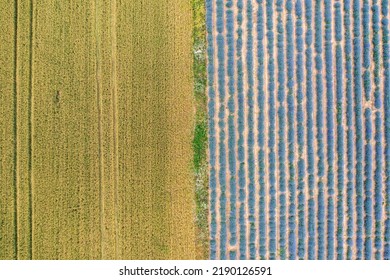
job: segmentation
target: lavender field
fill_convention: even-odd
[[[209,203],[210,259],[390,259],[390,131],[389,0],[384,0],[206,0],[209,139],[209,158],[210,194]]]

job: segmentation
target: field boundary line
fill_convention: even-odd
[[[18,123],[17,125],[18,117],[18,73],[17,69],[18,65],[17,61],[18,59],[18,49],[17,51],[18,43],[18,0],[15,0],[14,5],[14,65],[13,79],[14,77],[13,88],[13,95],[14,93],[13,102],[14,102],[13,107],[14,112],[13,119],[14,123],[13,127],[14,145],[14,154],[13,159],[14,165],[14,169],[13,173],[14,177],[13,181],[14,185],[14,240],[14,259],[18,259],[18,201],[18,192],[19,178],[18,149],[19,145],[18,128]]]
[[[34,18],[34,7],[33,0],[30,0],[30,10],[29,35],[30,39],[29,46],[29,86],[28,109],[28,166],[29,188],[29,225],[30,235],[29,239],[30,243],[29,254],[31,259],[33,259],[33,197],[33,135],[33,87],[33,34],[34,26],[33,28]]]

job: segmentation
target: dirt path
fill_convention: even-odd
[[[269,230],[267,225],[268,219],[268,202],[267,198],[269,182],[269,171],[268,167],[269,163],[269,148],[268,144],[269,134],[269,129],[268,125],[269,121],[269,102],[268,104],[269,96],[268,86],[269,84],[269,79],[268,74],[269,68],[268,45],[270,44],[267,35],[268,31],[267,20],[267,10],[265,4],[266,0],[263,0],[263,31],[264,35],[263,42],[263,54],[264,62],[263,60],[264,94],[264,102],[263,106],[264,126],[264,145],[263,149],[264,159],[264,196],[264,214],[265,224],[264,233],[265,237],[264,240],[264,244],[259,243],[260,247],[264,246],[266,253],[268,244]],[[258,258],[262,258],[261,253]],[[278,239],[277,242],[279,244]]]

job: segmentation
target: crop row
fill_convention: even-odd
[[[360,1],[354,0],[353,5],[353,71],[354,81],[355,103],[354,109],[355,115],[355,138],[356,144],[355,148],[356,152],[355,177],[356,201],[356,259],[362,259],[363,255],[363,225],[364,219],[363,210],[363,153],[364,149],[362,132],[363,134],[362,105],[362,90],[361,86],[362,80],[361,61],[361,42],[360,38],[361,34],[360,29],[361,25],[360,14]]]
[[[389,21],[389,0],[383,0],[381,9],[382,11],[382,42],[383,49],[382,53],[383,57],[383,65],[384,71],[383,75],[384,80],[383,84],[384,98],[384,102],[383,106],[385,110],[385,117],[384,115],[385,127],[384,131],[385,137],[385,142],[387,143],[385,147],[385,160],[386,164],[385,169],[385,175],[386,179],[385,183],[386,193],[385,210],[386,216],[385,225],[385,229],[384,236],[385,234],[384,245],[384,259],[389,260],[390,258],[390,68],[389,64],[390,64]]]
[[[303,260],[305,256],[306,237],[305,218],[305,201],[306,199],[304,191],[305,187],[305,171],[304,148],[305,143],[304,130],[304,112],[303,105],[304,93],[303,88],[304,76],[303,48],[304,50],[302,19],[303,15],[302,10],[302,2],[298,0],[295,5],[296,23],[295,36],[296,34],[296,45],[297,51],[296,64],[297,72],[296,70],[297,92],[297,114],[296,118],[297,124],[297,133],[296,137],[298,144],[298,216],[298,257]]]
[[[381,235],[382,231],[381,226],[379,222],[382,216],[382,186],[383,182],[381,165],[382,159],[382,153],[383,149],[382,144],[382,118],[378,111],[375,114],[375,141],[376,167],[374,176],[375,188],[375,203],[374,207],[375,223],[375,258],[380,260],[381,256],[380,252],[382,245]],[[376,108],[383,106],[380,94],[380,88],[379,59],[380,55],[379,42],[379,33],[380,29],[379,22],[379,8],[376,1],[374,1],[372,9],[373,13],[372,17],[373,31],[373,50],[374,72],[374,83],[375,87],[374,94]],[[387,20],[388,6],[388,1],[382,1],[382,13],[384,18],[382,21],[383,43],[383,53],[384,61],[383,65],[384,69],[384,78],[385,104],[384,102],[385,112],[385,131],[388,127],[386,123],[388,116],[387,102],[389,86],[388,83],[389,70],[388,69],[388,56],[389,52],[388,47],[388,24]],[[385,223],[385,243],[384,258],[389,260],[388,237],[390,232],[388,229],[388,218]],[[385,169],[387,179],[388,171],[388,165],[386,165]],[[385,145],[385,159],[388,160],[386,148]],[[388,143],[388,136],[385,132],[386,143]],[[388,191],[388,178],[385,183]],[[386,209],[387,218],[389,213]],[[385,204],[388,205],[388,199]]]
[[[343,107],[344,98],[343,93],[343,65],[342,48],[340,43],[342,39],[341,28],[342,15],[341,14],[341,5],[338,1],[334,6],[335,10],[335,38],[337,43],[336,50],[336,101],[336,112],[337,134],[337,206],[337,259],[343,259],[344,251],[344,229],[343,225],[344,221],[344,211],[343,207],[344,201],[344,137],[343,116],[344,112]]]
[[[294,31],[292,15],[293,4],[291,0],[286,1],[287,17],[286,24],[287,46],[287,53],[286,57],[287,61],[287,87],[288,91],[287,98],[287,107],[288,129],[287,137],[288,147],[288,162],[289,178],[288,182],[289,196],[289,216],[288,220],[289,236],[289,241],[288,245],[289,251],[289,259],[295,259],[296,255],[296,204],[296,195],[295,172],[295,168],[294,164],[295,160],[295,130],[294,126],[295,118],[294,93]]]
[[[334,114],[333,109],[334,105],[333,94],[333,66],[332,43],[332,14],[331,10],[332,2],[331,0],[325,0],[324,3],[325,27],[325,57],[326,65],[325,63],[326,81],[326,97],[327,101],[326,110],[327,143],[327,161],[328,165],[327,174],[327,193],[328,197],[327,210],[327,259],[334,259],[334,182],[334,127],[333,129],[334,121]]]
[[[236,135],[234,114],[235,112],[235,65],[234,37],[234,17],[232,7],[233,1],[229,0],[226,5],[227,9],[226,14],[226,34],[228,51],[227,52],[227,60],[228,92],[229,93],[228,106],[228,160],[230,177],[229,186],[230,200],[229,223],[229,229],[230,235],[229,244],[233,246],[237,245],[236,200],[236,193],[237,189],[236,174]],[[236,259],[236,251],[232,249],[229,253],[229,259]]]
[[[314,117],[313,113],[314,109],[313,90],[313,84],[312,75],[306,75],[306,94],[307,104],[306,108],[307,116],[307,166],[308,186],[309,190],[308,213],[308,259],[315,259],[315,231],[316,233],[315,224],[315,205],[314,201],[315,177],[314,168],[315,164],[314,145]],[[305,57],[306,55],[306,69],[307,73],[312,73],[313,69],[312,61],[313,59],[312,43],[313,45],[312,24],[313,17],[312,14],[312,0],[305,0],[305,19],[307,28],[305,36],[306,48]]]
[[[317,187],[318,191],[318,195],[317,199],[318,203],[317,217],[318,221],[317,226],[318,241],[317,246],[317,259],[325,259],[325,212],[324,181],[323,181],[325,170],[324,151],[323,128],[323,104],[322,100],[323,92],[322,63],[322,24],[321,1],[317,0],[315,2],[315,48],[316,54],[315,58],[316,78],[316,89],[317,111],[316,119],[317,133],[317,147],[318,167],[317,172],[318,182]]]
[[[364,242],[364,259],[371,259],[372,253],[372,240],[371,236],[372,230],[372,182],[373,180],[372,176],[373,170],[372,162],[373,158],[371,141],[372,137],[372,129],[371,125],[372,121],[372,117],[371,110],[367,108],[364,113],[365,123],[365,138],[366,142],[365,147],[365,162],[364,173],[365,177],[364,182],[364,191],[365,195],[364,208],[365,213],[364,224],[365,241]],[[364,0],[362,12],[363,22],[363,66],[364,70],[363,79],[363,87],[365,99],[370,101],[371,97],[371,89],[370,70],[369,68],[371,63],[370,58],[371,54],[370,37],[370,6],[368,0]]]
[[[365,178],[365,194],[364,209],[365,213],[364,224],[365,235],[364,250],[364,259],[371,259],[372,241],[371,237],[372,229],[372,170],[372,166],[373,156],[371,143],[372,137],[372,131],[371,122],[372,124],[371,115],[371,111],[368,107],[364,112],[365,122],[365,168],[364,172]]]
[[[280,218],[280,226],[279,237],[280,247],[284,249],[281,253],[281,259],[286,258],[285,252],[286,246],[286,234],[287,230],[286,219],[286,173],[285,169],[286,155],[286,149],[284,140],[285,128],[285,110],[284,106],[285,94],[284,90],[285,82],[285,78],[284,63],[285,59],[284,52],[284,29],[282,21],[283,10],[282,7],[282,1],[277,1],[277,55],[278,75],[277,79],[278,83],[277,95],[277,99],[279,103],[278,117],[279,123],[278,136],[279,140],[278,145],[278,159],[279,163],[278,167],[279,173],[279,187],[278,191],[280,208],[279,212]],[[269,119],[275,118],[275,112],[273,109],[273,117],[270,113]],[[272,185],[271,187],[273,191],[276,190],[276,186]],[[273,105],[269,102],[270,110]],[[275,173],[275,169],[271,171]]]
[[[268,207],[271,213],[269,216],[269,230],[268,234],[269,240],[276,240],[276,215],[275,217],[276,209],[276,165],[275,142],[275,94],[274,73],[275,69],[273,57],[274,50],[273,45],[274,40],[273,25],[273,15],[272,2],[274,1],[267,0],[267,7],[266,11],[267,17],[267,39],[268,43],[267,48],[268,56],[270,59],[268,61],[268,76],[270,79],[267,87],[269,95],[268,106],[269,104],[268,118],[269,122],[268,127],[268,136],[269,134],[268,142],[269,154],[268,152],[269,172],[269,193],[268,193],[270,200]],[[274,241],[267,243],[269,251],[273,246]],[[275,252],[273,248],[272,249]]]
[[[238,107],[238,149],[239,171],[239,216],[240,240],[239,245],[240,243],[239,255],[240,259],[246,259],[246,227],[245,208],[246,194],[245,190],[246,186],[245,163],[244,138],[244,124],[245,120],[244,111],[244,106],[243,69],[243,64],[242,51],[243,47],[242,32],[242,23],[243,1],[239,0],[237,2],[238,13],[237,18],[237,26],[238,24],[237,33],[236,53],[237,59],[237,85]]]
[[[264,105],[266,101],[264,89],[264,51],[264,46],[263,42],[264,38],[264,27],[263,23],[264,19],[263,1],[258,1],[259,7],[257,14],[257,40],[258,44],[257,53],[258,68],[257,73],[258,85],[257,89],[258,93],[258,103],[257,105],[259,109],[258,124],[258,137],[257,141],[259,146],[258,163],[259,161],[259,183],[260,187],[259,192],[259,233],[259,254],[261,259],[265,259],[266,253],[266,215],[266,176],[265,167],[266,169],[265,160],[265,114]]]
[[[254,67],[253,62],[253,37],[252,33],[253,27],[253,11],[251,1],[247,1],[247,25],[246,27],[248,35],[247,40],[247,51],[246,62],[248,78],[247,106],[248,112],[247,116],[248,136],[247,140],[248,158],[247,163],[248,161],[248,203],[249,213],[248,217],[249,229],[249,259],[256,259],[256,249],[255,245],[256,239],[255,214],[255,202],[256,198],[255,193],[255,169],[254,146],[255,142],[254,131],[254,82],[253,71]]]
[[[224,32],[224,4],[222,0],[216,0],[217,18],[217,50],[218,72],[218,89],[219,105],[218,116],[219,138],[219,174],[218,174],[220,194],[219,202],[220,224],[220,233],[219,231],[220,246],[219,250],[220,254],[220,259],[226,259],[227,230],[226,219],[226,189],[227,183],[226,164],[225,127],[225,91],[226,93],[225,78],[226,74],[225,67],[225,38],[223,34]]]
[[[346,78],[345,83],[346,84],[345,91],[347,107],[346,109],[347,139],[347,245],[346,259],[352,259],[353,242],[354,232],[354,199],[353,201],[354,193],[354,132],[353,115],[353,102],[352,79],[352,44],[350,27],[351,29],[351,17],[350,13],[351,9],[351,5],[350,0],[346,0],[343,7],[344,11],[344,41],[345,75]]]
[[[208,99],[209,97],[208,105],[209,127],[209,152],[210,176],[209,180],[210,194],[210,258],[215,260],[217,255],[216,240],[217,231],[216,210],[216,195],[217,183],[215,167],[216,169],[216,141],[215,134],[216,136],[215,123],[215,100],[214,77],[214,62],[213,35],[212,29],[213,25],[212,19],[213,7],[213,1],[206,1],[206,18],[207,34],[208,48],[207,53],[209,62],[207,66],[208,84],[209,85],[208,92]]]
[[[380,222],[382,218],[382,204],[383,200],[382,195],[382,186],[383,182],[382,173],[382,162],[383,158],[382,155],[383,151],[382,142],[382,127],[383,123],[381,115],[378,110],[375,114],[375,167],[374,175],[375,193],[375,204],[374,208],[375,226],[375,237],[374,241],[375,253],[375,259],[379,260],[382,257],[380,252],[382,248],[382,227]],[[373,31],[372,40],[373,51],[374,73],[374,85],[375,83],[374,96],[375,108],[379,110],[382,106],[382,101],[380,93],[380,59],[379,36],[380,27],[379,24],[379,8],[377,0],[374,0],[372,8],[372,27]]]

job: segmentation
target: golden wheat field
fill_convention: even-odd
[[[193,157],[192,144],[195,108],[192,92],[192,14],[190,1],[93,0],[81,1],[43,0],[39,1],[1,0],[0,7],[0,136],[0,259],[192,259],[197,257],[194,188],[192,164]]]

